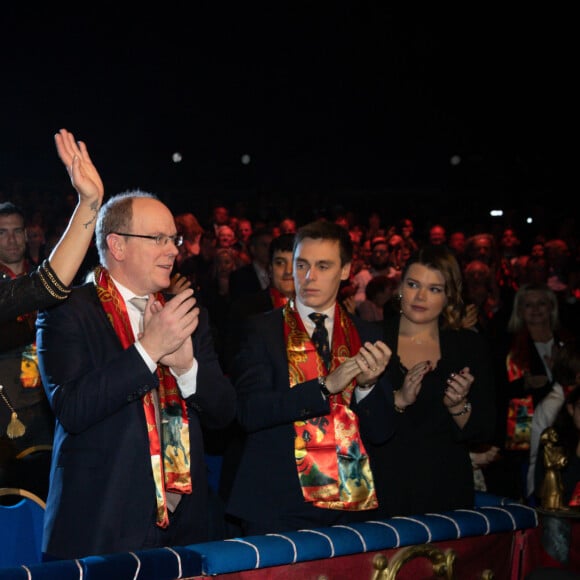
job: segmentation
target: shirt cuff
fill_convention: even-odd
[[[374,388],[376,384],[375,382],[375,385],[373,385],[369,387],[360,387],[357,385],[354,390],[356,402],[358,403],[364,399]]]
[[[182,396],[185,399],[196,393],[197,387],[197,380],[198,362],[194,357],[191,369],[182,375],[178,376],[170,369],[171,374],[175,377]]]
[[[191,369],[182,375],[178,376],[174,373],[172,369],[169,369],[171,373],[175,378],[183,398],[186,398],[196,393],[198,364],[197,360],[194,357]],[[148,367],[151,373],[156,372],[157,366],[156,362],[151,358],[142,346],[138,340],[134,343],[137,350]]]

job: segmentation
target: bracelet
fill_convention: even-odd
[[[326,399],[332,395],[326,386],[326,377],[322,376],[319,376],[318,379],[319,387],[322,394],[325,398]]]
[[[395,402],[395,395],[398,391],[399,390],[394,390],[393,392],[394,398],[393,405],[396,412],[401,414],[405,412],[406,411],[406,407],[404,408],[399,407]]]
[[[467,401],[461,411],[454,413],[450,412],[450,415],[455,417],[457,416],[461,416],[468,413],[472,410],[472,406],[471,402]]]

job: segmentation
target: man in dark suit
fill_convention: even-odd
[[[294,297],[295,289],[292,268],[292,258],[294,239],[294,234],[283,234],[270,240],[269,248],[268,272],[270,283],[268,287],[252,292],[243,294],[231,302],[228,317],[228,332],[225,338],[225,358],[227,371],[231,368],[231,363],[239,349],[240,343],[245,333],[245,326],[248,319],[254,315],[282,306],[290,299]]]
[[[101,208],[96,227],[96,239],[101,265],[94,270],[93,281],[74,289],[64,307],[39,313],[37,339],[40,367],[44,386],[57,420],[44,528],[43,551],[49,558],[70,558],[193,543],[208,540],[208,494],[201,427],[222,429],[235,416],[235,394],[231,383],[223,375],[213,345],[206,311],[197,307],[190,288],[170,297],[160,292],[170,286],[170,275],[181,242],[170,210],[153,195],[135,191],[114,196]]]
[[[268,269],[269,265],[269,246],[273,236],[270,230],[266,228],[259,228],[254,231],[249,239],[248,246],[252,262],[233,271],[230,275],[229,293],[232,300],[236,299],[243,295],[257,292],[268,288],[270,282]]]
[[[247,437],[227,508],[228,515],[241,520],[243,532],[250,535],[332,525],[366,518],[378,506],[364,441],[386,441],[392,433],[394,420],[393,393],[383,373],[392,353],[381,339],[379,327],[352,318],[336,301],[340,283],[349,277],[353,250],[348,231],[336,224],[318,220],[299,229],[294,243],[293,266],[296,299],[284,307],[253,317],[233,369],[238,397],[238,419]]]
[[[272,239],[269,249],[270,261],[269,259],[270,286],[263,290],[241,296],[233,302],[230,308],[228,329],[225,352],[226,370],[230,371],[234,359],[239,349],[246,332],[246,326],[250,318],[256,315],[285,305],[295,294],[294,280],[292,270],[292,261],[294,234],[283,234]],[[210,438],[214,443],[217,452],[223,455],[219,486],[219,495],[223,501],[227,502],[240,457],[243,448],[244,434],[237,422],[233,422],[227,429],[219,433],[219,437]]]

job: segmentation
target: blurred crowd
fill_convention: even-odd
[[[339,298],[348,311],[368,321],[381,321],[399,311],[398,290],[402,272],[409,257],[423,245],[443,245],[450,249],[459,263],[463,275],[464,327],[481,333],[489,339],[494,358],[499,416],[495,442],[473,449],[474,475],[478,487],[526,501],[531,497],[533,476],[529,475],[532,412],[553,388],[552,363],[560,346],[578,335],[580,294],[580,258],[576,224],[573,217],[523,234],[505,220],[485,226],[468,216],[466,229],[436,218],[417,227],[413,214],[389,217],[389,203],[383,205],[362,215],[341,206],[330,212],[309,215],[306,219],[331,220],[347,229],[355,249],[351,278],[343,283]],[[247,303],[247,297],[275,286],[287,297],[290,293],[282,284],[292,285],[291,238],[305,220],[289,212],[283,216],[272,210],[273,200],[251,211],[247,205],[215,203],[206,216],[189,211],[175,212],[177,229],[184,239],[173,272],[176,279],[188,279],[200,302],[208,308],[217,352],[224,371],[228,373],[236,346],[234,329],[239,328],[240,318],[261,309]],[[61,235],[75,202],[73,195],[58,204],[38,194],[15,199],[26,210],[27,261],[31,267],[42,262]],[[79,284],[99,261],[94,247],[90,249],[76,279]],[[274,241],[283,236],[286,247],[277,246],[278,254],[287,254],[274,283]],[[221,454],[220,442],[209,438],[208,452]]]

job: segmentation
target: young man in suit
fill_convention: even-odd
[[[95,269],[92,281],[74,289],[64,307],[39,313],[37,339],[41,375],[56,421],[53,456],[44,527],[43,552],[50,558],[71,558],[201,542],[207,540],[208,522],[207,480],[201,427],[222,428],[235,416],[235,394],[231,383],[223,375],[213,345],[206,311],[198,307],[189,287],[172,297],[164,295],[182,239],[177,233],[173,215],[155,196],[135,190],[114,196],[101,208],[96,225],[96,239],[101,265]]]
[[[247,437],[228,503],[228,514],[241,521],[243,532],[249,535],[325,526],[363,519],[377,506],[375,490],[363,439],[385,441],[392,434],[394,413],[392,389],[382,374],[392,353],[381,339],[379,327],[350,317],[336,301],[341,281],[348,279],[352,260],[352,244],[347,230],[334,223],[317,221],[298,229],[294,245],[293,267],[296,298],[280,308],[253,317],[234,366],[235,385],[238,393],[238,420]],[[323,329],[314,322],[318,315],[325,316]]]

